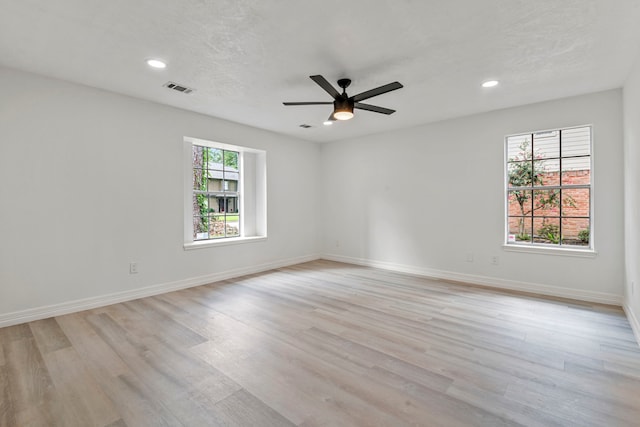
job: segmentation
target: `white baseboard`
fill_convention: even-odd
[[[573,289],[527,282],[517,281],[483,276],[473,275],[406,265],[330,254],[322,254],[322,259],[372,267],[425,277],[467,283],[480,286],[552,296],[619,306],[622,306],[622,296],[606,293]]]
[[[625,304],[623,304],[623,308],[626,314],[628,320],[637,342],[640,346],[640,322],[638,318],[633,311],[629,305],[625,301]]]
[[[4,327],[52,317],[86,310],[132,300],[164,293],[211,283],[257,273],[319,259],[320,255],[310,255],[286,259],[273,262],[230,270],[217,273],[160,284],[137,289],[77,300],[4,314],[0,314],[0,327]]]

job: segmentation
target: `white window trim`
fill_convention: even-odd
[[[186,250],[204,249],[209,247],[213,247],[233,245],[248,243],[253,243],[267,240],[267,236],[254,236],[244,237],[235,237],[205,240],[193,241],[189,243],[185,242],[182,247]]]
[[[190,137],[184,137],[183,148],[184,194],[183,204],[184,208],[184,241],[183,246],[184,250],[190,250],[258,242],[267,240],[266,201],[266,151]],[[193,175],[192,151],[193,144],[231,151],[240,152],[240,177],[239,200],[241,227],[240,225],[241,237],[229,237],[216,239],[198,240],[193,240]],[[244,211],[244,198],[247,193],[245,189],[245,176],[246,172],[244,162],[246,153],[250,153],[256,156],[256,163],[261,163],[256,166],[254,187],[253,192],[257,195],[254,208],[255,212],[251,213]],[[249,228],[245,222],[251,217],[254,224]],[[246,234],[248,229],[253,230],[250,234]]]
[[[595,136],[594,126],[591,124],[580,125],[561,127],[524,132],[505,135],[503,147],[504,153],[503,165],[504,181],[503,185],[504,221],[504,236],[503,249],[507,251],[527,253],[592,258],[597,256],[595,241],[595,197],[596,193],[595,188],[595,170],[594,166],[595,150],[594,144]],[[509,180],[507,167],[508,159],[508,146],[507,142],[509,137],[521,135],[570,129],[590,126],[590,213],[590,238],[589,247],[582,249],[578,247],[564,246],[552,246],[543,244],[527,243],[516,243],[508,241],[509,232],[508,211],[509,213],[508,198],[508,186]]]
[[[523,244],[505,243],[502,248],[506,251],[540,254],[558,256],[563,256],[587,258],[594,258],[599,254],[593,249],[580,249],[563,247],[547,246],[540,244],[535,245],[533,244]]]

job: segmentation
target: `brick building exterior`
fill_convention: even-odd
[[[562,190],[562,220],[560,216],[560,209],[559,205],[542,207],[540,200],[548,197],[551,190],[537,193],[533,201],[533,213],[530,197],[524,209],[524,235],[533,236],[534,241],[540,243],[558,243],[550,241],[544,231],[559,230],[561,225],[563,243],[568,244],[584,245],[589,243],[584,241],[584,231],[581,238],[580,232],[589,228],[590,204],[590,191],[588,188]],[[519,225],[523,214],[515,196],[510,195],[508,208],[509,224],[509,234],[515,236],[519,234]],[[562,176],[562,185],[590,184],[590,170],[576,170],[574,171],[563,171]],[[560,185],[560,172],[551,172],[539,175],[544,185]],[[533,216],[533,231],[531,225],[532,214]]]

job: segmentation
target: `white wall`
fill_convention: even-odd
[[[127,295],[150,286],[195,284],[204,277],[209,278],[317,257],[319,248],[316,222],[318,207],[319,147],[314,144],[197,114],[103,91],[0,67],[0,326],[70,308],[75,300],[82,307],[106,295]],[[182,146],[184,135],[266,150],[268,177],[268,240],[261,242],[188,251],[183,250],[183,195]],[[139,263],[139,275],[128,274],[130,260]]]
[[[619,304],[622,300],[624,278],[623,245],[622,99],[620,89],[492,112],[369,137],[326,144],[321,147],[323,195],[321,220],[323,224],[323,252],[327,258],[380,266],[409,272],[506,287]],[[505,135],[516,133],[592,123],[594,131],[594,184],[595,193],[594,238],[597,257],[585,258],[504,251],[503,151]],[[492,256],[499,256],[499,266],[489,263]],[[473,262],[466,262],[467,254],[473,254]]]
[[[625,185],[625,268],[626,275],[625,288],[625,308],[640,343],[640,207],[640,56],[623,89],[624,107],[624,163]]]

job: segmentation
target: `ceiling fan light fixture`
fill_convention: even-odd
[[[336,99],[334,102],[334,109],[333,116],[336,120],[340,120],[342,121],[352,119],[354,116],[353,110],[354,108],[354,103],[349,101],[348,99]]]
[[[333,115],[335,119],[343,121],[346,120],[352,119],[354,115],[353,112],[349,111],[335,111]]]

